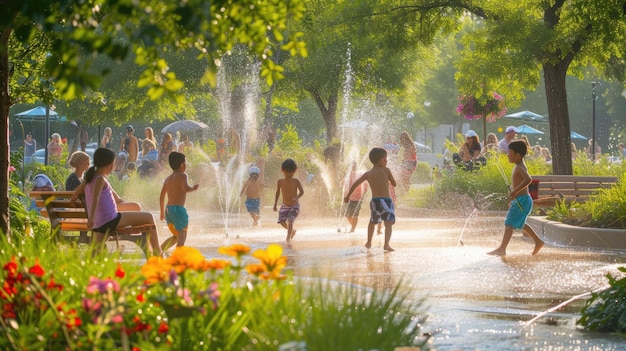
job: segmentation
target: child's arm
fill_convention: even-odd
[[[513,182],[521,180],[518,184],[512,184],[512,188],[509,195],[511,199],[516,198],[519,194],[521,192],[533,181],[526,168],[527,167],[519,166],[519,165],[514,168],[512,175],[512,180]]]
[[[277,209],[277,204],[280,194],[282,179],[277,181],[277,187],[273,209],[276,213]]]
[[[195,184],[193,187],[188,184],[188,178],[187,174],[184,174],[183,182],[184,186],[184,190],[187,192],[191,192],[197,190],[199,186],[199,184]]]
[[[369,172],[370,171],[366,172],[353,183],[344,198],[344,202],[347,203],[349,202],[349,198],[352,193],[361,183],[367,179],[367,176]]]
[[[242,196],[245,192],[248,186],[249,182],[250,181],[246,181],[244,184],[240,193],[239,196]]]
[[[165,199],[167,192],[166,188],[167,189],[166,185],[167,183],[167,179],[166,179],[163,184],[160,196],[160,220],[164,220],[165,219],[164,214],[165,203]]]
[[[396,183],[395,178],[394,178],[392,173],[390,169],[388,168],[387,168],[389,183],[394,187],[396,187],[397,184]]]
[[[86,182],[82,182],[74,191],[74,192],[71,198],[70,199],[70,203],[73,204],[77,200],[80,195],[84,194],[84,189]]]
[[[294,200],[296,201],[304,195],[303,186],[302,188],[301,182],[297,179],[293,179],[296,181],[297,189],[297,194]]]

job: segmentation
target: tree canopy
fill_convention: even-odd
[[[39,95],[47,104],[54,99],[74,99],[97,90],[108,70],[90,71],[94,58],[104,54],[114,60],[123,60],[131,49],[137,64],[142,67],[137,78],[137,86],[147,88],[147,94],[152,100],[168,94],[179,101],[184,97],[178,93],[184,86],[183,82],[169,66],[165,57],[165,53],[196,49],[198,58],[206,59],[208,68],[202,76],[209,82],[215,82],[215,69],[220,63],[220,57],[229,53],[236,44],[243,44],[261,60],[265,77],[276,77],[282,68],[272,62],[273,51],[268,44],[268,33],[284,42],[284,48],[294,54],[305,54],[305,45],[300,39],[301,33],[292,32],[290,37],[283,37],[287,21],[302,18],[304,9],[300,0],[273,0],[260,3],[253,0],[217,1],[191,0],[182,2],[153,0],[90,0],[78,2],[69,0],[19,1],[2,0],[0,4],[3,9],[3,17],[0,26],[0,100],[1,132],[7,139],[9,108],[15,101],[10,98],[9,80],[19,68],[20,84],[32,84],[50,92],[47,96]],[[6,175],[0,179],[0,230],[8,233],[8,170],[9,154],[8,139],[0,143],[0,173]],[[31,62],[9,62],[9,54],[16,47],[29,53],[24,59]],[[27,80],[28,65],[37,62],[41,73],[32,80]],[[47,45],[35,50],[38,42]]]

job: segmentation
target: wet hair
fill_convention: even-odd
[[[297,166],[295,161],[292,159],[287,159],[282,163],[281,167],[282,171],[293,172],[294,172],[297,170]]]
[[[170,167],[174,170],[178,170],[180,168],[183,163],[185,163],[186,159],[185,155],[183,153],[175,152],[171,152],[169,155],[169,159],[168,159]]]
[[[519,154],[523,157],[525,157],[527,153],[527,145],[525,141],[521,140],[515,140],[517,141],[512,141],[509,145],[509,149]]]
[[[85,181],[88,185],[91,181],[95,175],[96,168],[98,168],[107,166],[114,163],[116,154],[111,150],[107,148],[99,148],[95,150],[93,160],[93,166],[89,168],[85,175]]]
[[[370,152],[369,153],[369,158],[373,165],[374,164],[375,164],[383,158],[387,156],[387,152],[385,149],[381,148],[372,148]]]

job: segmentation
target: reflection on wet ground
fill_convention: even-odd
[[[538,314],[572,297],[605,286],[607,273],[618,274],[617,267],[625,265],[626,257],[615,253],[580,251],[545,246],[538,255],[532,257],[532,240],[516,232],[504,258],[484,254],[499,245],[503,229],[503,217],[498,215],[477,215],[468,220],[460,245],[459,238],[467,218],[399,218],[394,228],[391,244],[397,251],[384,253],[382,235],[376,236],[371,250],[363,247],[366,240],[366,219],[362,218],[356,233],[345,233],[341,218],[302,218],[296,222],[298,231],[293,243],[284,246],[290,268],[299,277],[319,277],[379,289],[391,288],[398,284],[417,300],[423,300],[425,313],[429,316],[423,330],[433,334],[433,346],[439,350],[625,350],[624,340],[618,336],[585,332],[574,325],[584,301],[577,301],[527,326],[523,324]],[[187,244],[198,248],[207,256],[217,256],[217,247],[234,243],[244,243],[254,248],[264,248],[270,243],[284,243],[285,230],[274,222],[274,215],[259,227],[248,226],[248,215],[236,217],[227,235],[220,223],[211,222],[206,214],[193,213]],[[162,241],[168,231],[160,228]]]

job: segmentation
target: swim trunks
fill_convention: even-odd
[[[511,201],[505,220],[505,225],[510,226],[517,229],[522,229],[525,223],[528,216],[532,210],[533,206],[533,201],[530,195],[524,194],[517,197],[517,198]],[[519,205],[516,200],[519,200]]]
[[[122,214],[118,212],[115,218],[97,228],[92,229],[93,232],[95,232],[103,234],[108,234],[111,232],[115,231],[121,219],[122,215]]]
[[[245,205],[249,213],[258,214],[256,215],[260,214],[260,199],[258,198],[247,198],[245,202]]]
[[[381,198],[372,198],[370,202],[371,215],[370,222],[373,223],[380,223],[383,221],[390,221],[395,224],[395,213],[393,201],[389,198]]]
[[[278,222],[276,223],[281,223],[286,221],[289,222],[294,222],[297,217],[298,217],[300,210],[300,205],[296,204],[292,206],[287,206],[283,204],[280,209],[279,212]]]
[[[360,201],[349,201],[349,202],[346,209],[345,216],[348,217],[358,217],[359,213],[360,213],[361,203],[362,201],[358,200]]]
[[[189,217],[185,207],[176,205],[166,206],[165,217],[166,221],[170,230],[173,235],[177,236],[181,230],[187,230],[188,226]]]

